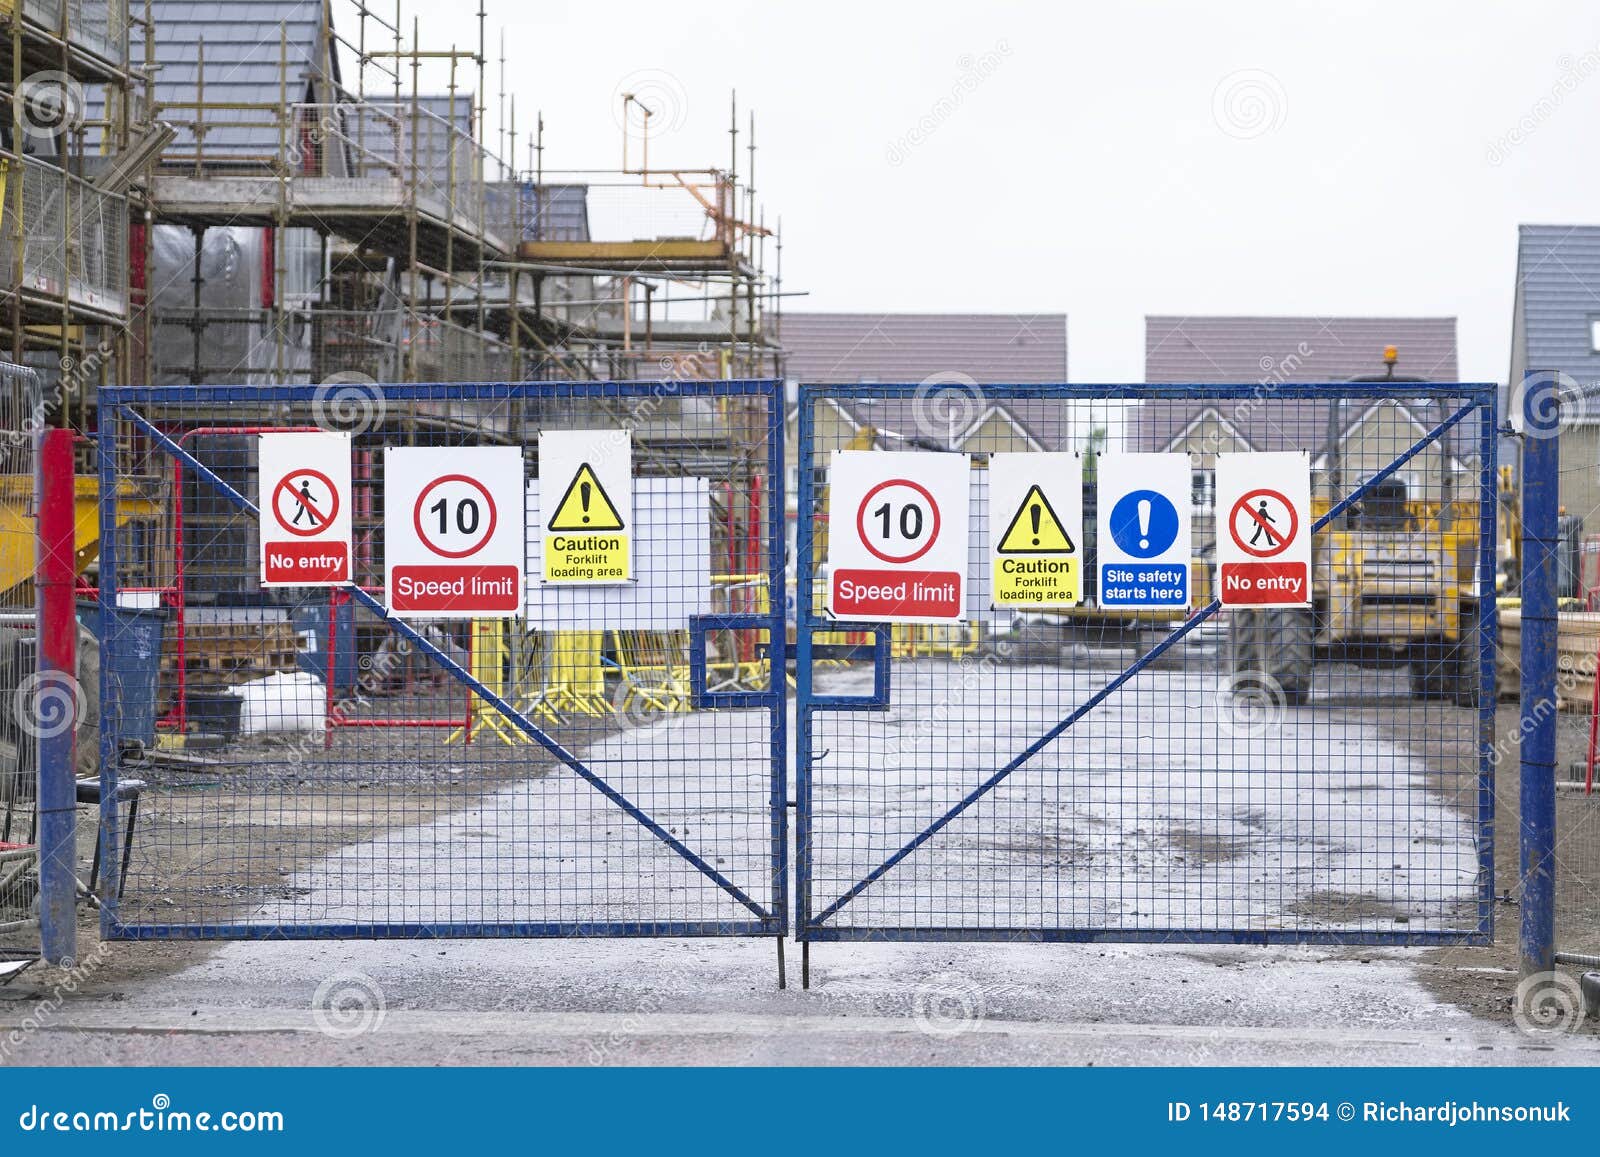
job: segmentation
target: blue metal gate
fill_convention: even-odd
[[[783,402],[781,383],[754,381],[395,385],[342,381],[319,386],[102,389],[99,399],[102,884],[107,938],[725,935],[783,936],[787,929]],[[658,576],[627,594],[637,609],[613,619],[409,621],[390,616],[383,595],[383,448],[523,446],[531,526],[537,500],[537,431],[602,430],[629,434],[641,510],[635,548]],[[353,434],[354,586],[268,591],[259,584],[256,434],[323,429]]]
[[[799,940],[989,940],[1485,944],[1491,936],[1495,671],[1495,387],[1403,383],[979,387],[939,375],[923,385],[806,386],[800,396],[797,627],[797,933]],[[1086,532],[1091,560],[1096,454],[1115,447],[1191,454],[1196,596],[1185,616],[1097,608],[1023,615],[993,609],[986,592],[987,455],[1001,451],[1078,451],[1084,455]],[[968,623],[954,626],[830,622],[823,610],[831,452],[867,449],[964,452],[972,465]],[[1303,449],[1312,456],[1315,606],[1305,613],[1223,610],[1210,592],[1216,529],[1210,508],[1217,452]]]

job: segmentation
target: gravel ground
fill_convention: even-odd
[[[87,978],[65,1002],[51,996],[62,976],[41,967],[0,991],[0,1029],[40,1024],[0,1054],[5,1063],[207,1063],[222,1055],[244,1063],[1516,1063],[1600,1063],[1600,1044],[1591,1031],[1532,1036],[1509,1025],[1517,912],[1499,904],[1495,947],[1439,950],[979,944],[817,944],[812,949],[812,989],[776,991],[773,944],[755,940],[349,942],[113,945],[102,959],[86,935]],[[481,769],[441,793],[415,760],[378,761],[317,796],[319,808],[337,799],[336,823],[317,822],[328,839],[291,839],[240,883],[233,910],[302,904],[332,915],[350,902],[344,884],[364,880],[397,849],[428,857],[446,832],[467,830],[505,837],[539,813],[542,770],[491,772]],[[1595,951],[1597,802],[1566,792],[1560,799],[1562,945]],[[1469,832],[1475,809],[1472,742],[1449,748],[1437,736],[1462,734],[1458,718],[1443,715],[1429,747],[1436,764],[1377,788],[1437,802],[1428,818]],[[1319,718],[1359,730],[1376,747],[1357,750],[1398,770],[1405,737],[1369,706],[1371,691],[1404,674],[1361,672],[1334,679]],[[1503,705],[1497,723],[1510,755],[1500,763],[1496,892],[1515,894],[1516,711]],[[682,751],[697,741],[693,727],[598,736],[584,756],[617,765],[655,744]],[[456,909],[483,896],[464,896],[449,870],[423,871],[432,895],[409,913]],[[1395,911],[1343,908],[1297,884],[1317,921],[1392,921]],[[1189,835],[1188,853],[1205,865],[1239,835],[1207,821]],[[250,847],[262,830],[210,810],[208,823]],[[488,889],[528,890],[531,868],[526,858]],[[389,806],[415,792],[417,803],[373,812],[361,783],[378,783]],[[1563,761],[1581,754],[1585,734],[1563,721]],[[1321,861],[1320,874],[1364,871],[1356,859]],[[189,816],[176,807],[152,831],[180,832]],[[1284,802],[1276,838],[1293,829],[1299,813]],[[566,813],[570,823],[605,822],[601,810]],[[746,829],[734,823],[712,841],[737,845]],[[1168,857],[1157,878],[1179,881],[1184,872]],[[1212,795],[1209,815],[1231,812],[1224,798]],[[329,1019],[329,1001],[345,1008],[349,1019]]]

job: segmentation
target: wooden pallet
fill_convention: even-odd
[[[288,621],[268,622],[203,622],[185,624],[183,666],[186,678],[210,684],[234,685],[272,674],[296,669],[300,650],[299,636]],[[170,632],[164,643],[161,665],[164,684],[175,678],[178,667],[176,632]]]
[[[1557,684],[1558,708],[1564,712],[1586,714],[1592,711],[1597,665],[1597,650],[1600,646],[1600,612],[1559,612],[1557,646]],[[1515,698],[1520,680],[1520,647],[1521,641],[1520,608],[1503,608],[1500,612],[1500,632],[1498,660],[1502,694]]]

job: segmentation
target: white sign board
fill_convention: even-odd
[[[1188,608],[1191,596],[1191,515],[1193,481],[1190,455],[1183,453],[1103,453],[1097,459],[1097,502],[1098,603],[1104,607],[1152,609]]]
[[[831,462],[828,499],[828,613],[841,620],[956,623],[965,621],[968,559],[971,467],[968,455],[926,452],[835,451]]]
[[[1083,554],[1081,457],[1075,453],[995,453],[989,457],[989,545],[992,601],[996,608],[1043,608],[1076,606],[1081,600]]]
[[[539,434],[539,477],[542,493],[549,496],[548,508],[541,510],[541,581],[550,584],[591,585],[627,582],[633,579],[634,515],[631,434],[624,430],[543,431]]]
[[[1216,460],[1216,519],[1220,601],[1224,606],[1297,607],[1311,604],[1311,488],[1309,455],[1303,451],[1258,453],[1218,453]]]
[[[384,462],[384,546],[387,606],[396,617],[441,618],[516,617],[522,610],[523,569],[525,562],[524,475],[522,451],[518,447],[421,448],[386,447]]]
[[[347,585],[352,581],[351,438],[348,433],[310,431],[260,434],[258,444],[261,586],[288,587]]]
[[[633,541],[636,582],[598,586],[530,582],[527,593],[527,623],[529,630],[687,630],[689,616],[711,614],[710,484],[706,478],[639,478],[635,484]],[[542,574],[543,534],[529,535],[528,573]],[[536,479],[527,486],[531,525],[540,526],[541,484]]]

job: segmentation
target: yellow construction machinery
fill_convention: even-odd
[[[0,474],[0,597],[17,590],[33,580],[35,561],[34,477],[31,473],[19,474]],[[97,478],[80,476],[75,479],[75,525],[76,547],[75,572],[80,574],[98,557],[100,532],[99,487]],[[117,497],[117,523],[119,527],[135,520],[156,520],[162,514],[159,505],[138,493],[129,482]]]
[[[1451,698],[1465,706],[1476,703],[1478,650],[1475,644],[1480,601],[1496,594],[1477,587],[1480,500],[1473,474],[1457,478],[1447,445],[1438,456],[1437,478],[1397,474],[1378,483],[1314,539],[1312,608],[1229,612],[1233,671],[1245,687],[1254,672],[1266,675],[1272,691],[1292,704],[1306,700],[1315,661],[1345,662],[1365,667],[1409,668],[1411,692],[1419,698]],[[1346,463],[1345,437],[1350,430],[1342,399],[1329,402],[1323,486],[1314,487],[1313,516],[1321,519],[1338,498],[1363,483],[1372,463]],[[1387,373],[1350,379],[1356,382],[1420,383],[1427,380],[1394,374],[1398,353],[1392,345],[1383,352]],[[1411,414],[1420,423],[1446,415],[1432,403],[1420,403],[1423,412]],[[1406,447],[1385,447],[1397,454]]]

